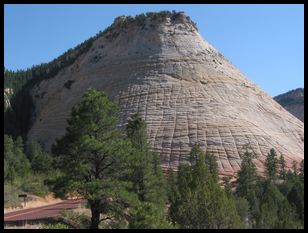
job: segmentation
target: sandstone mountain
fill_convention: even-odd
[[[35,109],[32,126],[28,133],[28,138],[40,141],[48,150],[55,141],[64,134],[71,108],[80,101],[83,92],[92,86],[108,94],[110,98],[121,106],[121,125],[125,124],[132,113],[139,112],[147,123],[150,143],[152,147],[161,157],[163,169],[176,169],[179,164],[188,161],[190,149],[197,142],[205,152],[214,154],[218,159],[220,175],[234,175],[239,169],[245,145],[249,144],[258,157],[254,159],[259,171],[263,172],[265,156],[273,147],[278,155],[283,154],[289,167],[293,160],[300,162],[304,156],[304,124],[287,111],[245,76],[199,34],[195,24],[183,12],[175,13],[151,13],[134,17],[118,17],[111,26],[94,41],[89,49],[78,57],[72,64],[64,68],[53,77],[42,81],[30,89]]]
[[[282,94],[275,97],[273,98],[288,111],[303,122],[304,122],[304,88],[297,88],[297,89],[289,91],[283,94]]]

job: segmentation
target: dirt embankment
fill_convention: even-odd
[[[53,198],[55,197],[51,194],[48,195],[44,197],[40,197],[32,195],[29,195],[30,201],[26,201],[26,206],[22,208],[4,208],[4,213],[8,213],[14,211],[20,210],[22,209],[26,209],[43,206],[53,204],[55,204],[60,202],[64,200],[62,200],[58,198]]]

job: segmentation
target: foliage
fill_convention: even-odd
[[[195,165],[190,166],[188,165],[180,165],[177,180],[178,194],[175,199],[171,204],[170,214],[174,223],[180,224],[181,228],[187,228],[185,229],[195,228],[199,229],[208,228],[212,228],[216,229],[223,228],[235,228],[240,226],[240,219],[237,213],[234,201],[226,195],[223,189],[221,189],[216,181],[212,176],[209,171],[208,165],[205,162],[205,157],[203,152],[199,152]]]
[[[304,180],[304,159],[303,159],[300,164],[299,173],[300,177]]]
[[[74,63],[78,57],[89,50],[92,45],[93,41],[103,34],[99,33],[73,48],[68,50],[57,58],[48,63],[43,63],[24,70],[13,71],[5,69],[4,74],[4,88],[12,88],[14,95],[10,98],[11,108],[4,113],[4,119],[5,123],[4,132],[14,136],[14,138],[19,135],[26,139],[27,133],[31,126],[34,109],[33,101],[29,91],[36,85],[37,87],[41,81],[55,76],[66,67]]]
[[[63,221],[72,225],[76,228],[79,229],[87,229],[89,228],[91,223],[90,219],[87,215],[70,210],[62,210],[61,212],[60,210],[60,215]]]
[[[254,156],[246,151],[244,158],[242,161],[241,168],[237,182],[239,183],[236,192],[236,199],[243,198],[247,200],[249,205],[242,203],[240,207],[237,203],[238,211],[244,206],[247,218],[246,225],[247,227],[260,228],[279,228],[303,228],[304,204],[304,191],[303,180],[296,171],[292,173],[290,170],[284,175],[285,171],[285,162],[282,155],[278,161],[275,151],[272,149],[266,158],[265,167],[266,178],[258,177],[255,172],[255,166],[251,163]],[[275,181],[277,172],[278,165],[280,165],[280,173],[284,181],[283,183]],[[249,206],[249,210],[247,213],[247,206]]]
[[[160,162],[157,154],[153,153],[150,149],[147,141],[146,124],[141,118],[139,114],[134,114],[128,122],[127,127],[127,132],[128,138],[133,146],[134,152],[130,158],[129,164],[131,165],[132,177],[131,175],[130,179],[133,183],[133,191],[137,194],[140,201],[144,201],[151,202],[159,204],[164,204],[166,200],[166,195],[164,192],[165,187],[165,183],[163,175],[160,166]]]
[[[131,211],[132,217],[129,223],[129,228],[132,229],[169,229],[173,228],[172,225],[167,222],[165,218],[165,215],[161,213],[161,207],[160,207],[154,203],[146,202],[141,202],[141,204],[136,208]]]
[[[18,137],[15,142],[9,135],[4,135],[4,178],[5,182],[9,182],[13,184],[17,177],[26,177],[30,172],[30,164],[23,151],[23,142],[21,137]]]
[[[297,181],[295,181],[287,195],[287,198],[290,204],[294,209],[298,218],[302,223],[303,225],[304,221],[304,183],[299,180]]]
[[[276,100],[283,106],[302,105],[304,104],[304,98],[297,98],[287,97],[283,97]]]
[[[160,161],[158,155],[151,151],[148,142],[147,138],[146,125],[144,121],[138,113],[132,115],[126,127],[127,135],[133,147],[134,151],[129,159],[128,166],[132,172],[128,179],[133,185],[132,191],[137,195],[140,202],[136,208],[137,209],[132,209],[132,222],[130,222],[130,227],[134,228],[138,227],[147,228],[160,228],[165,226],[169,226],[165,218],[165,204],[167,199],[166,186],[165,180],[160,165]],[[147,211],[142,210],[144,207]]]
[[[218,165],[216,157],[211,154],[207,153],[205,156],[205,162],[207,165],[209,169],[210,174],[211,174],[213,179],[214,179],[215,182],[218,182],[219,178],[218,173]]]
[[[279,169],[279,177],[283,180],[285,181],[286,179],[286,162],[283,155],[281,155],[278,161]]]
[[[253,162],[253,158],[254,160],[255,156],[252,151],[248,150],[251,148],[247,147],[246,146],[246,151],[242,157],[241,168],[239,172],[238,173],[237,187],[236,191],[237,195],[242,197],[246,197],[251,200],[248,201],[252,202],[252,198],[251,195],[253,195],[254,186],[256,182],[257,178],[256,167],[254,163]]]
[[[115,23],[103,30],[103,32],[98,32],[95,36],[91,37],[75,47],[68,50],[60,56],[49,62],[35,65],[30,68],[23,70],[12,71],[4,68],[4,88],[11,88],[14,94],[10,99],[11,104],[11,108],[10,108],[4,112],[4,121],[5,123],[4,132],[11,135],[15,138],[18,136],[22,136],[25,141],[28,132],[33,122],[34,105],[30,91],[34,86],[38,87],[41,81],[54,77],[63,69],[71,65],[83,54],[89,50],[96,39],[103,36],[113,39],[119,34],[116,28],[117,24]],[[149,17],[151,19],[162,19],[169,17],[173,20],[177,19],[182,14],[179,12],[162,11],[160,12],[149,12],[145,14],[136,15],[135,17],[128,16],[126,17],[119,17],[114,21],[119,23],[120,27],[126,28],[125,27],[132,22],[136,22],[139,25],[144,26],[145,22],[145,17]],[[196,27],[196,24],[188,17],[186,17],[188,22],[189,22]],[[69,89],[71,86],[72,82],[68,82],[64,86]]]
[[[18,199],[18,194],[25,192],[31,194],[41,196],[47,195],[49,191],[48,187],[44,183],[46,176],[45,175],[48,170],[49,172],[49,168],[44,170],[39,174],[32,174],[35,173],[32,169],[33,167],[27,157],[24,153],[24,147],[23,142],[21,137],[19,137],[14,141],[10,135],[4,135],[4,182],[5,186],[4,199],[5,206],[10,207],[14,207],[18,206],[22,203],[19,197]]]
[[[240,217],[243,224],[243,228],[250,228],[250,217],[251,219],[250,212],[250,207],[249,203],[246,198],[241,197],[237,197],[236,196],[235,201],[237,212]]]
[[[132,185],[128,182],[122,180],[127,174],[128,170],[125,166],[125,161],[130,155],[132,151],[130,143],[124,139],[123,134],[117,127],[118,121],[117,117],[118,109],[116,105],[109,101],[106,95],[90,88],[83,96],[81,102],[72,110],[71,117],[68,121],[67,133],[59,140],[53,150],[57,157],[56,162],[58,168],[63,172],[63,176],[58,178],[58,182],[54,187],[61,188],[64,194],[75,193],[87,200],[90,206],[92,215],[91,222],[91,228],[98,228],[100,221],[100,213],[120,219],[123,211],[134,198],[127,190]]]
[[[52,168],[52,164],[53,160],[51,156],[47,153],[43,151],[42,152],[35,156],[32,161],[31,164],[32,169],[34,173],[46,173],[50,172]]]
[[[268,181],[264,181],[264,182],[261,186],[261,191],[258,195],[260,202],[260,213],[256,220],[256,227],[259,228],[297,228],[298,224],[295,218],[294,213],[286,198],[279,190],[275,185]]]
[[[39,196],[43,197],[47,195],[49,192],[48,185],[47,187],[44,183],[44,179],[45,181],[46,177],[44,174],[40,175],[36,174],[32,174],[27,177],[28,178],[23,178],[22,181],[21,186],[20,186],[23,191],[29,193]]]
[[[45,224],[39,229],[71,229],[68,225],[61,223],[55,223],[51,224]]]
[[[272,148],[268,154],[265,161],[265,172],[267,179],[274,181],[276,179],[278,166],[278,162],[277,155],[274,149]]]
[[[14,185],[5,183],[4,186],[4,208],[13,208],[22,207],[22,202],[23,200],[18,197],[18,194],[22,192],[22,190]]]
[[[25,149],[27,157],[28,158],[31,163],[33,159],[33,158],[37,156],[41,153],[42,153],[42,148],[41,146],[37,141],[33,140],[29,142],[28,142],[26,146],[26,151]]]
[[[232,192],[232,187],[230,182],[231,178],[232,177],[224,177],[222,178],[224,189],[228,197],[232,197],[233,193]]]

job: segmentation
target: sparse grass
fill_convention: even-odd
[[[73,229],[71,228],[65,224],[63,223],[53,223],[51,224],[46,224],[42,225],[39,229]]]

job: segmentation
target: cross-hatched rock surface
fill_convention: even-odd
[[[121,125],[125,124],[132,113],[139,112],[147,124],[150,145],[161,157],[163,169],[171,168],[176,170],[179,164],[188,161],[190,149],[197,142],[206,153],[212,153],[217,157],[220,174],[232,176],[240,169],[241,157],[244,152],[243,146],[249,143],[256,155],[255,163],[260,173],[264,170],[265,157],[272,147],[279,155],[283,154],[290,168],[293,160],[300,162],[304,157],[304,124],[288,112],[255,84],[248,79],[233,65],[201,36],[192,22],[181,12],[164,17],[147,17],[140,23],[136,18],[125,22],[125,17],[117,18],[109,31],[96,39],[90,49],[76,60],[73,64],[65,68],[54,77],[41,82],[30,91],[35,105],[34,122],[28,134],[29,139],[41,141],[46,148],[50,149],[56,138],[63,136],[72,107],[80,101],[83,93],[90,87],[103,91],[113,100],[121,106]]]

